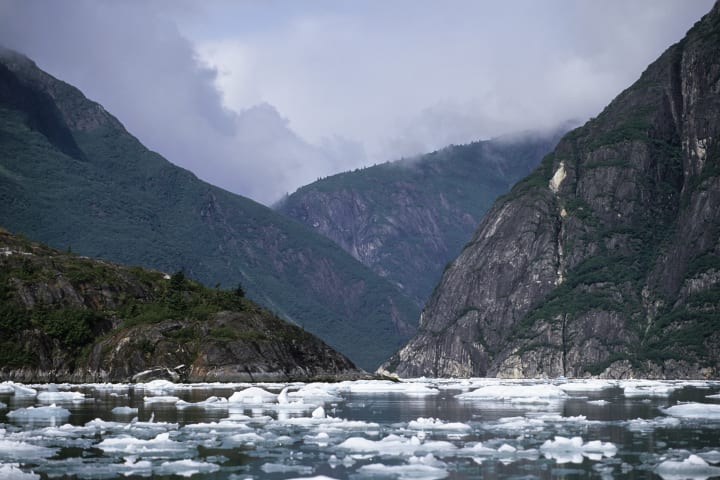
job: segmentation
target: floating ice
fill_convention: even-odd
[[[144,383],[140,383],[134,384],[134,388],[138,390],[142,390],[149,393],[156,395],[161,395],[173,392],[181,388],[181,386],[170,381],[166,380],[161,380],[159,379]]]
[[[446,478],[450,473],[444,468],[418,463],[412,463],[405,465],[385,465],[376,463],[362,466],[358,470],[358,474],[371,477],[395,478],[399,480],[411,479],[428,480]]]
[[[720,420],[720,404],[689,403],[672,406],[661,410],[662,413],[676,417],[693,419]]]
[[[421,430],[441,430],[445,431],[449,430],[458,431],[468,431],[472,429],[469,425],[457,422],[443,422],[442,420],[434,418],[427,418],[421,417],[408,423],[408,429]]]
[[[343,398],[337,395],[337,387],[330,384],[314,383],[303,386],[299,390],[292,392],[288,392],[288,397],[302,399],[307,402],[317,402],[326,403],[339,402]]]
[[[10,381],[6,381],[1,384],[0,385],[3,389],[2,393],[13,393],[17,397],[34,397],[37,395],[37,391],[35,389],[19,384]]]
[[[643,419],[639,418],[632,420],[626,421],[626,428],[631,431],[644,432],[651,431],[657,428],[678,427],[681,423],[679,419],[674,417],[658,417],[653,419]]]
[[[422,396],[439,394],[438,390],[424,383],[404,382],[395,382],[384,380],[375,380],[373,381],[356,381],[352,382],[348,381],[340,383],[337,390],[358,394],[373,394],[396,393],[414,396]]]
[[[542,419],[529,418],[517,416],[518,417],[505,417],[498,420],[496,424],[487,424],[483,426],[490,430],[517,431],[540,430],[545,427],[545,423]]]
[[[318,407],[311,413],[311,417],[314,419],[321,419],[326,418],[326,416],[325,409],[321,406],[319,407]]]
[[[277,463],[265,463],[259,468],[264,472],[269,474],[276,473],[296,473],[308,475],[313,473],[313,467],[301,465],[289,465]]]
[[[185,477],[189,477],[198,473],[212,473],[217,471],[221,468],[216,464],[186,459],[184,460],[170,461],[163,462],[155,472],[161,475],[179,475]]]
[[[147,397],[147,396],[142,400],[146,404],[154,404],[161,403],[172,404],[176,404],[181,399],[176,396],[153,396]]]
[[[567,394],[563,390],[556,386],[547,384],[527,385],[516,384],[514,385],[493,385],[482,387],[472,391],[456,395],[456,398],[463,400],[499,400],[508,401],[516,403],[548,403],[567,398]]]
[[[40,479],[40,475],[31,472],[27,473],[21,470],[18,464],[0,464],[0,478],[7,480],[35,480]]]
[[[1,402],[0,403],[0,409],[4,409],[8,407],[7,406],[5,403]]]
[[[716,394],[708,395],[704,398],[715,399],[720,399],[720,393]]]
[[[235,403],[262,404],[264,403],[275,402],[278,396],[259,387],[250,387],[234,393],[228,398],[228,402]]]
[[[228,400],[223,397],[212,396],[203,401],[197,402],[187,402],[179,399],[176,403],[176,407],[179,409],[193,408],[212,409],[228,409]]]
[[[675,461],[667,460],[661,463],[655,468],[654,472],[659,475],[665,480],[700,479],[706,479],[710,477],[720,476],[720,467],[711,466],[707,462],[697,455],[691,455],[683,461]]]
[[[612,388],[616,386],[616,383],[603,380],[586,380],[582,381],[574,381],[558,385],[560,389],[566,392],[594,392]]]
[[[16,420],[34,420],[63,419],[70,416],[70,411],[62,407],[59,407],[54,404],[49,406],[39,407],[34,407],[32,406],[11,411],[7,413],[7,417]]]
[[[71,392],[49,391],[43,391],[45,392],[40,392],[37,396],[38,401],[46,403],[63,402],[70,402],[85,401],[85,395],[80,392]]]
[[[716,450],[711,450],[713,451],[698,453],[698,455],[708,462],[711,463],[715,464],[720,463],[720,451]]]
[[[601,400],[603,399],[599,400],[595,400],[589,401],[586,403],[593,405],[600,406],[604,406],[610,404],[610,402],[606,400]]]
[[[182,452],[187,452],[191,448],[187,445],[170,439],[168,432],[158,434],[155,438],[148,440],[139,439],[132,436],[122,435],[115,437],[107,438],[98,443],[96,447],[101,449],[105,452],[114,453],[152,455],[162,454],[163,455]]]
[[[19,460],[23,461],[36,460],[47,458],[54,456],[58,449],[39,446],[24,442],[0,439],[0,459],[5,460]]]
[[[119,407],[114,407],[111,412],[115,415],[137,415],[138,412],[138,408],[135,408],[127,406],[117,406]]]
[[[323,475],[318,475],[320,476],[310,477],[296,477],[285,479],[288,480],[337,480],[337,479]]]
[[[452,451],[458,449],[452,443],[444,441],[430,441],[422,442],[416,435],[410,438],[398,436],[399,435],[391,434],[380,440],[375,441],[360,437],[351,437],[338,445],[338,448],[354,452],[373,453],[377,453],[384,456],[412,455],[419,452],[432,452],[430,453]]]
[[[2,382],[4,383],[0,383],[0,394],[12,394],[16,391],[15,390],[8,382]]]
[[[568,438],[556,435],[554,440],[547,440],[541,445],[540,450],[546,457],[554,459],[559,463],[582,463],[584,456],[594,460],[599,460],[603,457],[612,457],[617,453],[617,448],[612,442],[591,441],[584,444],[581,437]]]
[[[683,387],[680,385],[657,381],[641,380],[628,380],[620,383],[620,387],[624,389],[624,395],[627,397],[667,397],[674,391]]]

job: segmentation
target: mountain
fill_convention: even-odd
[[[613,377],[644,376],[665,378],[720,377],[720,137],[720,6],[716,3],[711,12],[645,70],[638,81],[612,101],[600,115],[565,136],[537,169],[492,206],[470,242],[448,268],[423,311],[418,334],[382,367],[403,376],[590,376]]]
[[[321,378],[353,378],[363,374],[349,360],[306,331],[282,320],[242,296],[242,292],[207,288],[188,279],[180,272],[172,276],[138,267],[128,267],[57,251],[0,230],[0,374],[2,378],[30,382],[62,381],[83,382],[126,381],[147,370],[190,382],[220,381],[307,380]]]
[[[418,309],[408,298],[320,234],[253,201],[209,185],[146,148],[123,128],[122,124],[98,104],[87,99],[79,90],[45,73],[24,56],[5,50],[0,55],[0,225],[55,247],[131,265],[141,265],[167,272],[182,270],[189,277],[210,285],[237,286],[240,282],[251,298],[327,341],[365,369],[372,369],[410,338],[416,326]]]
[[[277,207],[278,211],[313,228],[339,245],[369,268],[397,285],[420,306],[426,301],[448,262],[457,256],[474,231],[482,216],[496,198],[507,191],[518,180],[532,171],[559,140],[560,132],[545,133],[528,133],[450,147],[419,157],[388,163],[331,176],[303,187],[284,199]]]

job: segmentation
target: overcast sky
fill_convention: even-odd
[[[652,60],[678,39],[712,6],[713,0],[454,0],[450,1],[394,0],[341,1],[337,0],[206,0],[0,0],[0,44],[27,54],[49,73],[80,88],[90,98],[101,103],[147,146],[212,183],[267,204],[311,181],[341,171],[518,130],[550,128],[569,119],[584,120],[596,114],[617,94],[632,83]]]

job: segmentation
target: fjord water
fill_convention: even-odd
[[[364,381],[329,384],[212,384],[178,385],[163,381],[131,385],[0,385],[0,474],[0,478],[171,478],[175,476],[198,478],[352,478],[512,478],[516,479],[575,478],[623,478],[704,479],[720,475],[720,382],[690,381],[512,381],[493,379],[449,380],[419,379],[401,383]]]

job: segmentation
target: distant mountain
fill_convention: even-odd
[[[207,285],[234,287],[240,282],[251,298],[324,339],[363,368],[373,369],[414,333],[419,309],[390,283],[383,280],[323,236],[255,202],[207,184],[146,148],[123,128],[122,124],[100,105],[85,98],[79,90],[48,75],[25,57],[5,49],[0,57],[0,225],[56,247],[127,264],[141,265],[172,273],[179,270]]]
[[[398,285],[420,305],[426,301],[440,277],[446,264],[458,255],[463,245],[469,240],[483,215],[497,197],[509,190],[512,184],[533,170],[558,141],[564,130],[545,134],[527,133],[451,147],[425,155],[335,175],[304,186],[278,204],[277,210],[303,223],[332,240],[378,274]]]
[[[383,367],[404,376],[510,376],[695,377],[720,377],[720,52],[720,6],[716,3],[711,12],[695,25],[686,36],[646,69],[638,81],[612,101],[598,117],[566,135],[535,171],[494,204],[470,242],[448,268],[423,311],[418,334]]]
[[[349,360],[307,332],[278,318],[242,296],[242,292],[206,288],[179,273],[172,276],[138,267],[128,267],[57,251],[0,230],[0,377],[27,382],[67,381],[78,382],[127,381],[147,370],[156,375],[187,381],[273,381],[353,378],[363,375]]]

